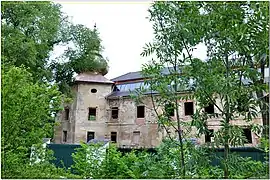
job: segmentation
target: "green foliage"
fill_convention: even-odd
[[[250,160],[252,159],[249,157],[242,157],[236,154],[230,154],[228,160],[228,165],[229,171],[230,173],[229,178],[235,179],[236,178],[242,179],[251,178],[266,178],[268,170],[265,165],[267,165],[259,161]]]
[[[5,153],[4,158],[4,165],[1,166],[5,169],[2,169],[2,175],[1,177],[5,179],[16,179],[14,178],[23,179],[59,179],[63,178],[74,179],[80,179],[81,177],[77,175],[72,174],[64,169],[60,168],[57,168],[53,165],[47,162],[40,163],[31,165],[24,162],[18,154],[12,153]]]
[[[259,145],[259,148],[263,150],[264,152],[269,153],[269,140],[265,138],[261,138],[260,141],[261,141]]]
[[[59,84],[60,91],[66,94],[70,95],[70,90],[69,86],[73,85],[73,77],[75,73],[91,72],[95,72],[100,73],[103,75],[107,74],[108,70],[108,60],[103,57],[102,54],[103,47],[101,45],[101,40],[99,37],[98,31],[96,29],[92,30],[82,25],[74,25],[69,23],[68,26],[69,29],[66,36],[70,39],[67,43],[65,53],[58,59],[53,61],[50,65],[53,71],[55,71],[53,78],[54,78],[57,84]]]
[[[103,166],[105,170],[104,172],[104,176],[100,176],[103,178],[114,178],[118,179],[127,178],[136,178],[133,173],[132,171],[127,165],[125,161],[125,160],[127,161],[131,159],[127,158],[123,158],[122,160],[122,156],[121,152],[118,151],[115,145],[110,145],[110,148],[108,149],[107,154],[105,161],[103,161]]]
[[[48,137],[53,138],[56,113],[61,109],[60,102],[67,100],[66,96],[62,95],[58,90],[69,96],[73,96],[70,87],[73,82],[73,78],[74,74],[86,71],[91,71],[98,72],[103,74],[107,74],[107,61],[101,55],[102,50],[101,41],[96,30],[91,30],[82,25],[75,25],[69,22],[68,17],[61,12],[61,5],[50,2],[2,2],[1,11],[1,55],[2,83],[3,87],[1,93],[2,97],[1,101],[2,107],[2,126],[1,130],[2,136],[1,140],[2,144],[2,156],[1,169],[3,177],[10,178],[60,178],[60,176],[72,178],[75,177],[63,169],[56,168],[47,161],[42,161],[38,164],[30,165],[30,154],[32,145],[36,146],[40,146],[42,142],[42,138]],[[53,59],[51,55],[55,47],[60,45],[68,48],[60,58]],[[40,149],[39,154],[41,159],[50,154]],[[61,57],[65,59],[64,63],[60,61]]]
[[[100,144],[94,145],[89,145],[82,143],[81,144],[82,148],[78,148],[76,153],[72,155],[74,163],[74,164],[72,167],[76,173],[82,176],[83,177],[88,178],[93,177],[91,178],[96,178],[99,176],[99,172],[101,164],[100,159],[102,154],[98,153],[100,152],[98,151],[101,146]]]
[[[3,68],[8,68],[11,66],[21,67],[19,66],[24,65],[33,76],[33,80],[38,81],[48,80],[57,83],[61,92],[71,96],[71,94],[69,86],[72,85],[74,74],[88,71],[106,74],[108,70],[108,61],[101,56],[102,50],[101,41],[96,29],[92,30],[82,25],[75,25],[68,21],[70,20],[61,11],[61,5],[50,2],[3,2],[1,9],[1,23],[2,27],[1,34],[2,64]],[[67,50],[64,53],[55,59],[50,57],[52,52],[56,46],[61,46]]]
[[[180,150],[177,146],[176,143],[178,142],[174,142],[169,139],[165,139],[158,149],[158,153],[157,156],[159,160],[158,163],[160,163],[165,166],[162,168],[170,167],[171,171],[164,169],[164,173],[169,173],[163,178],[169,178],[167,177],[175,178],[221,178],[222,176],[222,171],[219,167],[215,167],[211,166],[211,157],[209,154],[208,150],[204,147],[195,146],[191,141],[187,140],[184,143],[184,149],[186,172],[186,176],[184,177],[181,174],[177,173],[181,168],[182,170],[181,164],[179,160],[179,154]]]
[[[122,154],[117,150],[116,146],[112,145],[106,150],[101,144],[89,144],[91,145],[81,143],[82,147],[77,149],[77,152],[72,155],[74,162],[72,166],[76,173],[85,178],[95,178],[93,179],[102,178],[114,178],[118,179],[125,178],[136,178],[131,169],[126,165],[131,163],[134,159],[134,155],[130,155],[126,157],[122,157]]]
[[[1,94],[2,98],[1,105],[2,103],[2,146],[5,151],[17,151],[26,153],[33,144],[41,143],[43,137],[51,137],[54,124],[54,118],[60,107],[60,94],[56,87],[45,83],[44,84],[38,83],[32,83],[32,76],[25,69],[14,67],[2,74],[2,84],[3,86]]]
[[[179,158],[179,152],[180,150],[177,145],[177,141],[173,142],[169,139],[164,139],[158,148],[156,153],[152,153],[144,151],[140,151],[134,150],[128,153],[122,154],[118,151],[114,145],[109,147],[106,151],[101,151],[102,144],[90,145],[82,144],[82,147],[77,150],[73,157],[75,163],[72,167],[82,178],[96,178],[103,179],[114,178],[123,179],[127,178],[138,179],[162,179],[185,178],[193,179],[194,178],[223,178],[223,169],[219,166],[212,166],[211,161],[214,157],[210,149],[203,146],[196,146],[189,141],[185,141],[184,146],[185,156],[186,176],[184,177],[179,173],[181,168],[181,162]],[[254,161],[249,158],[244,158],[234,154],[230,154],[227,164],[230,171],[229,178],[259,178],[266,177],[267,172],[266,169],[266,165],[258,161]]]
[[[216,145],[225,147],[225,156],[224,177],[228,179],[229,173],[228,162],[229,146],[240,146],[244,144],[245,140],[241,127],[230,124],[237,119],[244,119],[256,132],[260,131],[259,126],[253,124],[253,120],[262,114],[265,128],[267,124],[267,109],[266,101],[262,99],[263,92],[267,90],[263,82],[264,70],[266,63],[266,58],[270,56],[268,51],[269,45],[268,31],[269,27],[268,8],[269,4],[264,2],[192,2],[157,2],[153,4],[149,10],[150,14],[150,21],[152,22],[155,36],[153,43],[147,43],[141,55],[144,56],[156,55],[157,59],[152,59],[148,64],[143,67],[143,74],[147,79],[145,82],[151,91],[159,94],[159,97],[152,97],[152,103],[157,105],[156,109],[164,107],[164,103],[175,102],[176,110],[179,100],[196,99],[198,107],[193,117],[192,125],[198,129],[199,135],[204,134],[207,130],[207,119],[214,117],[219,118],[221,127],[215,134],[215,141]],[[202,60],[193,58],[193,54],[194,46],[200,43],[204,43],[207,48],[207,60]],[[178,124],[176,126],[167,118],[162,115],[158,115],[162,127],[171,126],[178,129],[181,127],[181,119],[177,118]],[[204,112],[204,108],[210,104],[213,104],[218,111],[213,114],[209,115]],[[179,132],[180,152],[180,156],[184,159],[185,155],[181,141],[181,135]],[[168,72],[164,73],[163,68],[168,68]],[[261,73],[256,69],[260,67]],[[189,95],[191,91],[193,95]]]
[[[81,178],[80,176],[72,174],[72,173],[64,169],[55,167],[55,166],[49,163],[49,160],[53,159],[52,158],[52,152],[49,151],[45,149],[40,146],[35,146],[37,152],[43,152],[45,153],[38,154],[40,159],[41,158],[42,158],[40,162],[35,162],[36,158],[35,160],[34,158],[32,162],[29,161],[29,155],[25,156],[21,153],[16,152],[12,151],[3,151],[3,148],[2,151],[2,165],[1,163],[2,171],[2,175],[1,177],[5,179],[12,179],[16,178],[21,179],[31,179],[35,178],[40,179],[46,179],[51,178],[55,179],[66,178],[76,179]]]
[[[3,2],[1,8],[1,43],[2,65],[9,67],[12,65],[18,67],[22,65],[28,68],[28,71],[32,73],[35,80],[41,80],[43,77],[50,78],[52,74],[46,65],[47,65],[49,54],[58,40],[58,32],[60,28],[61,15],[60,6],[49,2]]]
[[[2,136],[1,138],[2,150],[2,175],[7,178],[18,178],[31,177],[32,172],[36,170],[37,172],[36,166],[30,166],[30,154],[32,145],[40,146],[44,137],[52,137],[53,135],[54,119],[57,112],[60,108],[60,104],[61,96],[56,87],[45,83],[33,83],[33,78],[29,72],[23,68],[13,67],[8,70],[9,71],[2,72],[2,83],[3,87],[1,92],[2,100],[1,98],[2,110],[1,132]],[[54,167],[51,165],[44,165],[44,169],[48,170]],[[40,174],[35,174],[38,176],[50,177],[50,174],[46,175],[42,174],[40,169]],[[50,155],[45,152],[45,156]],[[43,168],[43,165],[39,166]]]
[[[67,57],[69,57],[73,68],[76,73],[86,72],[88,71],[92,72],[94,71],[99,72],[103,74],[107,74],[107,61],[102,57],[101,53],[103,49],[101,45],[101,40],[96,29],[92,30],[82,25],[75,25],[77,26],[72,26],[72,31],[71,33],[74,39],[74,46],[76,47],[75,51],[73,50],[68,50],[67,53]]]

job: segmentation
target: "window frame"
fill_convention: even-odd
[[[133,133],[132,140],[134,144],[139,144],[140,143],[140,139],[141,133],[140,131],[133,131]],[[139,136],[138,137],[138,142],[135,142],[135,135]]]
[[[96,121],[97,115],[97,107],[89,107],[88,110],[88,121]],[[95,115],[91,115],[91,110],[95,110]],[[92,118],[91,119],[91,117],[92,117]]]
[[[117,143],[117,132],[116,131],[112,131],[110,134],[110,136],[111,142],[116,143]],[[112,140],[112,137],[115,137],[115,141]]]
[[[64,110],[64,120],[69,120],[70,110],[67,106]]]
[[[90,140],[95,139],[95,132],[93,131],[87,131],[86,143],[87,141],[87,144]],[[92,139],[89,139],[90,135],[89,137],[90,134],[94,136],[93,137]]]
[[[192,101],[186,101],[188,102],[184,102],[184,115],[186,116],[190,116],[194,115],[194,102]],[[186,104],[189,104],[192,103],[192,114],[186,113],[186,108],[187,110]]]
[[[251,128],[245,127],[241,128],[243,129],[243,135],[247,140],[248,141],[244,143],[246,144],[252,144],[253,142],[252,137],[252,133]],[[246,133],[248,132],[246,132],[248,129],[249,133],[248,131],[250,138],[251,139],[248,138]]]
[[[67,142],[67,135],[68,137],[67,132],[66,130],[63,130],[62,135],[62,142],[65,143]]]
[[[114,119],[118,119],[119,117],[119,108],[117,107],[112,107],[111,110],[112,110],[111,113],[111,118]],[[115,114],[112,113],[115,111],[117,111],[117,113]],[[115,115],[115,116],[114,117],[114,115]]]
[[[144,105],[141,105],[137,106],[137,118],[145,118],[145,106]],[[139,112],[143,112],[143,115],[140,115]],[[138,109],[143,108],[143,111]]]
[[[215,112],[214,104],[209,104],[208,106],[204,107],[204,109],[205,113],[210,114],[214,114]],[[211,110],[213,110],[213,112],[208,112],[206,111],[210,109]]]

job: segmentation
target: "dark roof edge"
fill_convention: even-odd
[[[90,81],[76,80],[75,79],[74,83],[89,83],[87,84],[91,83],[102,84],[116,84],[113,82],[102,82]]]
[[[112,81],[117,81],[118,82],[122,81],[129,80],[141,79],[143,77],[131,79],[129,79],[122,80],[118,81],[120,80],[116,80],[118,79],[125,76],[129,74],[138,73],[143,72],[141,71],[135,71],[133,72],[129,72],[114,78],[110,79]]]
[[[142,78],[144,77],[140,78],[136,78],[124,80],[114,80],[115,83],[129,83],[130,82],[131,83],[135,81],[135,82],[139,81],[137,82],[143,81],[147,78]],[[113,81],[112,79],[111,81]]]
[[[104,98],[111,100],[109,99],[113,99],[126,98],[129,98],[131,94],[120,96],[114,96],[113,93],[115,92],[113,92],[111,93]],[[150,93],[152,92],[147,92],[142,95],[147,96],[151,94],[155,95],[159,95],[159,93],[155,92]],[[184,94],[191,93],[194,91],[181,91],[183,92],[178,92],[178,94]]]

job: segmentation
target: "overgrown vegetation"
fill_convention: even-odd
[[[268,133],[269,115],[267,99],[263,97],[267,87],[263,80],[264,74],[264,68],[268,65],[269,51],[269,39],[268,35],[269,25],[269,4],[265,2],[236,2],[232,3],[224,2],[155,2],[149,10],[155,36],[154,42],[147,44],[142,54],[144,57],[153,54],[158,56],[143,67],[143,74],[148,78],[145,82],[152,92],[158,92],[160,96],[150,96],[157,116],[160,129],[164,129],[168,137],[157,149],[157,153],[138,152],[134,151],[124,154],[120,153],[114,145],[100,151],[101,145],[84,145],[73,155],[74,161],[73,167],[75,174],[63,168],[58,168],[50,163],[52,156],[51,152],[40,153],[41,162],[37,163],[30,160],[31,148],[34,144],[37,151],[42,151],[42,137],[53,137],[53,129],[56,113],[62,109],[61,105],[62,101],[70,92],[74,74],[88,71],[106,74],[108,70],[107,60],[101,55],[103,50],[97,29],[90,29],[82,25],[76,25],[71,23],[66,15],[61,12],[61,6],[50,2],[2,2],[1,13],[1,59],[2,81],[1,102],[2,108],[1,135],[1,173],[3,178],[139,178],[143,179],[156,178],[268,178],[269,163],[263,163],[244,158],[229,152],[229,146],[242,146],[246,140],[242,135],[242,129],[236,124],[230,123],[241,116],[258,136],[263,136],[260,148],[269,153]],[[214,132],[214,141],[213,146],[222,146],[225,150],[224,156],[219,159],[223,163],[219,166],[210,165],[213,155],[209,149],[202,146],[197,146],[188,141],[192,128],[196,127],[198,136],[208,133],[207,119],[215,117],[219,120],[221,127],[218,131]],[[180,100],[185,101],[189,99],[197,99],[197,108],[190,121],[184,121],[178,111]],[[207,45],[208,60],[201,60],[193,57],[193,48],[200,43]],[[51,53],[57,45],[64,45],[67,50],[59,57],[53,60]],[[213,104],[216,110],[214,114],[209,115],[203,111],[208,104]],[[263,128],[252,122],[260,115],[263,119]],[[170,67],[165,76],[161,71],[166,67]],[[171,131],[176,132],[178,138],[170,135]],[[145,90],[141,89],[137,94],[142,95]],[[175,112],[175,121],[171,116]],[[140,101],[140,96],[136,100]]]
[[[152,153],[144,151],[134,150],[128,153],[122,153],[112,144],[108,147],[107,152],[103,151],[101,144],[92,144],[88,145],[84,144],[73,154],[74,164],[72,167],[75,173],[84,178],[91,178],[95,179],[99,178],[104,179],[112,178],[119,179],[129,178],[136,179],[169,179],[180,178],[182,177],[180,169],[182,168],[181,163],[178,157],[180,152],[180,150],[176,144],[177,141],[173,142],[169,139],[164,139],[163,143],[156,149],[156,153]],[[195,178],[223,178],[223,172],[222,165],[213,165],[212,160],[216,157],[215,153],[208,148],[203,146],[196,146],[190,141],[186,141],[183,148],[185,152],[186,178],[190,179]],[[259,161],[255,161],[250,158],[243,158],[236,154],[230,154],[230,160],[228,164],[230,172],[229,178],[267,178],[267,162],[263,163]]]
[[[1,162],[1,173],[3,178],[60,178],[61,176],[69,178],[75,178],[78,176],[73,175],[65,170],[54,167],[48,160],[43,161],[39,164],[34,164],[30,165],[30,154],[32,145],[36,145],[41,148],[42,138],[53,138],[55,122],[55,116],[58,111],[62,109],[61,105],[62,101],[66,96],[70,96],[70,87],[74,73],[79,73],[87,71],[98,72],[105,74],[107,73],[107,61],[101,56],[102,50],[101,41],[98,35],[97,28],[92,30],[82,25],[78,25],[70,23],[68,17],[61,12],[61,5],[49,2],[2,2],[1,5],[1,72],[2,81],[1,102],[2,108],[1,135],[2,133],[1,144],[2,157]],[[51,53],[57,45],[65,45],[67,49],[62,56],[57,59],[52,58]]]
[[[231,177],[233,173],[230,164],[232,160],[229,147],[242,146],[247,141],[243,135],[243,126],[236,121],[242,119],[249,128],[258,136],[268,137],[269,113],[269,107],[267,99],[264,95],[268,88],[264,81],[264,70],[267,64],[266,60],[269,56],[269,40],[268,36],[269,20],[268,3],[250,2],[159,2],[153,4],[150,9],[150,20],[153,24],[155,38],[153,43],[147,43],[141,55],[148,56],[154,54],[157,58],[152,60],[143,67],[143,74],[146,79],[145,84],[150,87],[152,103],[159,123],[169,136],[172,128],[178,132],[178,146],[180,154],[177,158],[181,160],[180,178],[187,177],[186,171],[185,154],[183,142],[192,127],[196,127],[198,133],[192,135],[198,137],[209,132],[209,127],[214,126],[207,120],[214,119],[220,127],[214,133],[214,146],[224,146],[223,169],[225,178]],[[179,116],[178,107],[188,100],[196,101],[195,113],[191,112],[192,122]],[[207,46],[207,59],[193,58],[193,50],[200,42]],[[140,101],[149,88],[137,90],[136,100]],[[170,117],[166,108],[169,103],[176,113],[176,120]],[[215,112],[207,113],[204,109],[210,105],[214,106]],[[263,120],[263,126],[259,125],[256,121],[261,116]],[[156,97],[153,92],[160,95]]]
[[[69,93],[69,87],[72,83],[74,73],[79,73],[88,71],[106,74],[108,70],[107,60],[102,55],[103,48],[96,28],[91,29],[79,24],[73,24],[69,21],[69,17],[64,14],[61,10],[61,5],[49,2],[3,2],[1,8],[1,23],[2,29],[1,44],[1,49],[2,59],[1,63],[3,71],[11,66],[19,67],[23,64],[27,70],[27,71],[31,73],[35,81],[42,81],[56,82],[59,86],[59,90],[63,93]],[[56,46],[60,45],[65,49],[64,53],[57,57],[52,58],[52,52]]]

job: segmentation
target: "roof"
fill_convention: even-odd
[[[121,97],[127,97],[131,95],[135,95],[137,94],[136,89],[142,88],[146,90],[143,94],[145,95],[152,94],[158,94],[158,92],[156,91],[152,91],[149,89],[149,85],[144,83],[145,82],[142,81],[138,82],[132,82],[126,83],[128,82],[117,84],[115,85],[113,90],[110,94],[105,97],[108,99],[113,99]],[[171,85],[168,85],[168,88],[171,88]]]
[[[147,90],[142,94],[146,95],[151,94],[158,94],[158,92],[156,91],[152,91],[149,89],[149,85],[144,83],[144,81],[134,82],[120,82],[119,84],[115,84],[113,91],[110,94],[105,97],[108,99],[116,99],[122,97],[128,97],[131,95],[136,95],[137,94],[136,89],[144,88],[142,89]],[[192,91],[194,88],[194,80],[190,79],[189,82],[190,83],[185,85],[187,86],[181,86],[180,83],[178,87],[177,85],[177,92],[180,93],[186,93]],[[243,84],[247,85],[248,84],[253,82],[247,79],[242,79]],[[170,90],[172,87],[172,83],[171,85],[167,85],[167,86]]]
[[[145,95],[148,94],[155,94],[159,93],[155,91],[153,92],[150,91],[148,85],[144,84],[143,77],[140,70],[136,72],[131,72],[115,78],[110,80],[116,82],[115,85],[113,92],[106,96],[107,99],[113,99],[121,97],[127,97],[131,95],[131,94],[136,95],[135,90],[141,87],[145,87],[143,88],[148,90],[144,93]],[[173,68],[174,67],[166,67],[168,68],[164,68],[161,70],[161,74],[168,75]],[[193,80],[190,80],[188,87],[186,87],[185,92],[188,91],[190,91],[192,88],[194,83]],[[242,80],[243,84],[247,85],[248,84],[253,82],[249,79],[247,79],[243,78]],[[178,69],[179,74],[182,71]],[[135,81],[139,79],[141,80],[137,81]],[[267,80],[269,81],[269,77]]]
[[[130,72],[125,74],[112,79],[110,80],[113,81],[122,81],[131,80],[138,79],[142,79],[143,77],[141,73],[141,71],[136,71],[138,72]]]
[[[125,74],[112,79],[110,80],[116,82],[123,81],[134,80],[138,79],[142,79],[144,78],[142,74],[141,75],[141,71],[138,71],[134,72],[130,72]],[[270,82],[269,72],[269,68],[265,68],[265,82]],[[166,67],[168,68],[163,68],[161,72],[161,73],[167,75],[165,74],[169,74],[170,69],[173,69],[173,67]],[[180,70],[179,71],[180,73]]]
[[[106,98],[111,99],[113,99],[119,97],[125,97],[131,95],[130,91],[131,92],[134,92],[136,88],[140,88],[142,85],[145,89],[146,88],[148,87],[143,83],[145,82],[130,82],[132,83],[128,82],[130,83],[121,83],[114,86],[114,88],[113,92],[109,94]]]
[[[99,83],[111,84],[115,83],[111,81],[106,78],[100,74],[94,73],[82,73],[78,75],[75,78],[75,82],[90,82]]]
[[[126,81],[131,80],[142,79],[144,78],[141,72],[142,71],[138,71],[134,72],[130,72],[125,74],[112,79],[110,80],[115,82],[122,81]],[[166,74],[165,75],[170,73],[169,71],[173,69],[173,67],[166,67],[168,68],[163,68],[161,71],[162,74]],[[180,70],[179,71],[180,73]]]
[[[143,74],[142,76],[141,71],[136,71],[138,72],[131,72],[115,78],[110,80],[117,82],[114,88],[113,92],[106,96],[107,99],[113,99],[121,97],[127,97],[131,95],[132,94],[136,95],[136,94],[135,90],[141,87],[142,87],[147,90],[144,93],[145,95],[150,94],[156,94],[159,92],[149,90],[149,85],[147,85],[143,82],[145,81],[135,81],[139,79],[144,79]],[[168,75],[173,69],[173,67],[166,67],[161,70],[161,74]],[[178,69],[179,74],[182,71]]]

